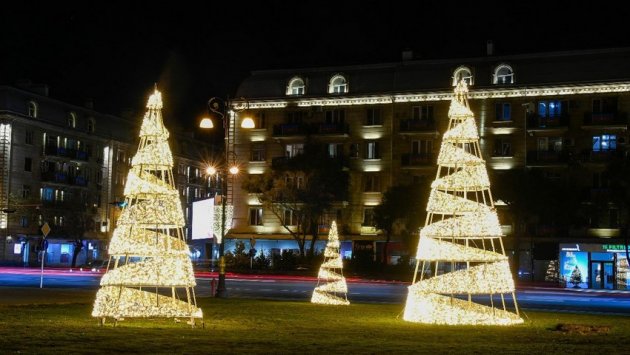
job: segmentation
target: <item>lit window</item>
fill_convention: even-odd
[[[41,189],[41,200],[44,201],[50,202],[54,201],[54,196],[55,190],[52,188],[47,187]]]
[[[304,145],[305,144],[287,144],[285,148],[285,151],[286,157],[291,158],[303,153]]]
[[[498,66],[495,70],[493,77],[493,84],[514,84],[514,74],[512,69],[509,65],[503,64]]]
[[[328,91],[330,93],[339,94],[348,92],[348,83],[345,77],[341,75],[335,75],[330,79]]]
[[[546,117],[550,118],[559,117],[566,113],[566,101],[554,100],[548,101],[542,101],[538,102],[538,115],[541,117]]]
[[[37,118],[38,114],[38,107],[37,103],[33,101],[29,101],[27,107],[28,113],[27,113],[29,117],[33,118]]]
[[[452,86],[456,86],[461,80],[463,80],[469,85],[473,85],[474,83],[472,73],[470,69],[464,66],[461,66],[454,71],[453,77]]]
[[[343,144],[341,143],[329,143],[327,146],[328,155],[332,158],[336,158],[342,156],[343,148]]]
[[[249,211],[249,225],[256,226],[258,226],[263,225],[262,214],[262,208],[250,208]]]
[[[598,136],[592,136],[593,148],[593,152],[610,151],[615,151],[617,148],[616,140],[616,135],[605,134]]]
[[[287,84],[287,88],[286,95],[304,95],[305,93],[305,83],[303,79],[299,77],[294,77],[294,78],[290,80],[288,86]]]
[[[380,159],[379,145],[379,141],[370,141],[366,143],[366,146],[365,159]]]

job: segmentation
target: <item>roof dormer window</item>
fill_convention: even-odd
[[[76,128],[77,117],[75,112],[70,112],[67,117],[67,126],[70,128]]]
[[[452,86],[457,86],[458,83],[462,80],[464,80],[469,86],[474,84],[472,72],[468,67],[464,66],[461,66],[455,70],[453,75]]]
[[[27,113],[28,117],[35,118],[37,118],[38,114],[38,105],[37,103],[33,101],[29,101],[27,105]]]
[[[287,88],[286,95],[304,95],[305,93],[305,83],[303,79],[299,77],[295,77],[290,80],[288,86],[287,84]]]
[[[334,75],[330,80],[329,84],[328,93],[335,94],[341,94],[348,93],[349,89],[347,80],[346,79],[343,75]]]
[[[497,66],[493,75],[493,84],[514,84],[514,73],[510,65],[504,64],[500,64],[502,65]]]

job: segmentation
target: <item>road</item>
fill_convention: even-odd
[[[517,295],[519,306],[522,310],[538,310],[585,313],[598,313],[630,315],[630,292],[616,291],[612,292],[535,287],[518,288]],[[242,298],[262,298],[292,300],[308,300],[317,281],[309,277],[267,276],[250,277],[245,275],[228,275],[226,283],[229,297]],[[405,304],[407,284],[398,282],[380,282],[349,279],[348,286],[349,291],[348,298],[352,302]],[[102,273],[60,270],[45,270],[44,281],[44,288],[71,289],[97,289]],[[39,287],[39,269],[0,268],[0,292],[2,287]],[[211,281],[214,275],[207,273],[198,273],[196,291],[197,297],[209,297],[211,293]],[[487,298],[475,300],[483,303],[489,300]]]

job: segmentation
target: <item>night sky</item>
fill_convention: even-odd
[[[14,84],[19,78],[49,84],[51,97],[81,105],[86,98],[92,98],[98,111],[117,115],[128,109],[142,113],[144,104],[155,81],[164,92],[166,121],[192,127],[205,110],[205,103],[209,97],[233,95],[239,83],[253,70],[358,64],[399,61],[403,49],[411,49],[417,57],[429,59],[485,55],[486,39],[494,40],[496,54],[500,54],[628,46],[630,39],[628,11],[618,2],[547,1],[543,2],[519,1],[523,4],[476,2],[462,5],[463,1],[364,1],[348,3],[319,1],[284,2],[280,1],[199,1],[206,5],[193,5],[193,1],[180,1],[165,5],[145,1],[114,5],[110,2],[63,2],[4,4],[0,16],[1,39],[0,84]]]

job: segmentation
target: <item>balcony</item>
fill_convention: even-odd
[[[52,156],[66,157],[67,156],[67,152],[65,148],[59,147],[52,145],[46,145],[44,150],[45,154],[45,155]]]
[[[86,187],[88,184],[88,179],[82,176],[75,176],[69,178],[70,184],[77,186],[79,186]]]
[[[273,126],[273,137],[278,137],[303,136],[307,134],[307,126],[300,124],[279,124]]]
[[[50,172],[42,172],[41,176],[41,180],[45,182],[49,182],[67,184],[69,180],[67,174],[62,172],[52,172],[48,171]]]
[[[583,126],[608,126],[627,127],[628,121],[627,113],[615,112],[609,113],[586,113],[584,117]]]
[[[541,116],[536,113],[527,115],[527,130],[538,130],[557,129],[568,128],[570,117],[566,115],[551,117],[545,117]]]
[[[564,151],[527,151],[527,166],[545,166],[562,165],[566,165],[569,160],[569,152],[562,150]]]
[[[400,132],[403,133],[426,132],[432,133],[436,131],[435,122],[432,120],[405,119],[400,121]]]
[[[347,136],[349,133],[349,129],[347,124],[343,123],[315,123],[311,125],[311,133],[315,134],[330,135],[342,135]]]
[[[434,166],[434,158],[432,153],[422,154],[412,154],[408,153],[401,156],[401,163],[402,167],[417,167]]]

